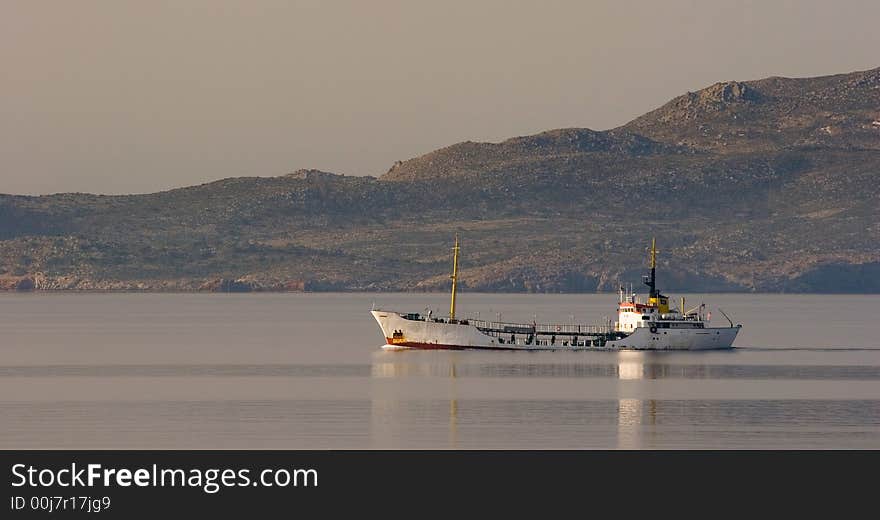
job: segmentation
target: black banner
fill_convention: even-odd
[[[242,516],[308,513],[323,515],[354,511],[366,517],[421,516],[425,512],[467,515],[475,507],[488,508],[498,514],[546,511],[573,507],[586,513],[600,507],[626,512],[642,509],[658,513],[679,507],[685,510],[702,507],[747,510],[751,507],[815,510],[818,506],[830,507],[838,515],[873,497],[880,452],[751,452],[453,451],[0,451],[6,483],[6,500],[1,518],[89,515],[97,518]]]

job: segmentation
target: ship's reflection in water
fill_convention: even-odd
[[[652,399],[645,400],[640,398],[620,397],[618,401],[618,449],[638,449],[643,447],[642,433],[645,425],[650,426],[646,429],[648,434],[652,431],[651,427],[656,424],[656,402]],[[618,359],[618,377],[620,381],[635,382],[640,382],[646,379],[656,379],[661,371],[656,370],[656,365],[645,365],[646,352],[625,351],[617,353]]]
[[[458,400],[456,388],[457,352],[430,353],[429,359],[416,359],[408,353],[394,352],[381,352],[374,358],[371,375],[375,383],[372,388],[371,433],[373,448],[382,449],[421,447],[433,449],[458,449]],[[439,393],[431,397],[424,395],[424,391],[413,394],[407,391],[407,382],[422,381]],[[447,424],[445,441],[438,434],[443,423]]]
[[[445,352],[380,352],[373,357],[372,378],[371,440],[374,448],[506,448],[609,448],[636,449],[646,447],[656,423],[656,401],[638,395],[650,390],[640,383],[672,374],[667,366],[646,362],[652,354],[640,352],[609,352],[581,354],[575,359],[558,359],[551,353],[485,354]]]

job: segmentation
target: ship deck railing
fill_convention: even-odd
[[[532,324],[497,322],[473,319],[467,319],[467,323],[474,326],[484,332],[491,332],[503,334],[528,334],[557,335],[606,335],[614,332],[613,326],[609,325],[556,324]]]

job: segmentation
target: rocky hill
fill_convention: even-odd
[[[879,150],[878,128],[880,116],[880,68],[868,71],[809,79],[769,78],[760,81],[718,83],[700,91],[683,95],[624,126],[626,130],[663,142],[724,154],[738,154],[758,151],[769,152],[783,148],[798,149],[810,147]]]
[[[462,281],[472,291],[613,291],[618,280],[638,281],[647,241],[656,234],[662,249],[661,284],[671,290],[880,292],[880,69],[807,79],[772,78],[756,81],[719,83],[681,97],[615,130],[561,129],[495,143],[462,142],[395,165],[380,178],[345,176],[305,169],[286,176],[236,178],[154,194],[125,196],[63,194],[35,197],[0,195],[0,287],[22,290],[440,290],[448,286],[449,245],[456,231],[463,239]]]

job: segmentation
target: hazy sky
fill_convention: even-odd
[[[560,127],[613,128],[683,93],[722,80],[785,76],[814,76],[880,67],[880,1],[669,0],[641,1],[362,0],[358,1],[93,0],[0,0],[0,193],[38,194],[65,191],[108,193],[150,192],[239,175],[279,175],[300,168],[316,168],[338,173],[380,176],[396,161],[464,140],[494,141]]]

